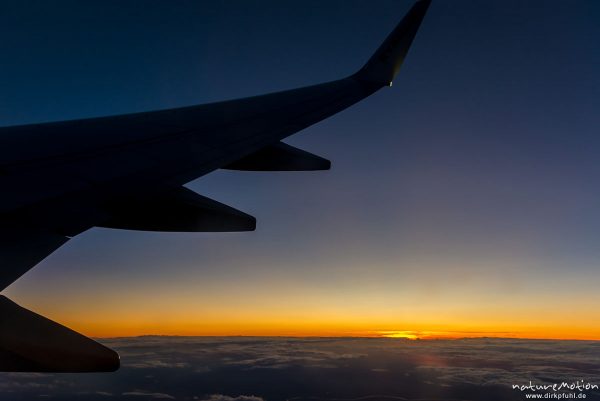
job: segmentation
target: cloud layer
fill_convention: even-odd
[[[47,374],[0,374],[0,400],[20,401],[41,397],[64,400],[161,400],[234,401],[334,400],[362,398],[372,401],[399,399],[418,400],[466,399],[471,400],[524,400],[526,393],[512,389],[513,385],[562,383],[579,381],[600,385],[600,342],[497,339],[477,339],[412,341],[395,339],[319,338],[181,337],[149,337],[105,339],[107,345],[119,351],[122,359],[122,369],[112,374],[55,375]],[[600,399],[600,391],[585,391],[588,400]]]

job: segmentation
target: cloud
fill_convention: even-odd
[[[123,369],[109,375],[0,374],[0,401],[19,401],[33,399],[45,394],[62,401],[80,401],[116,399],[144,400],[255,401],[288,399],[311,400],[334,394],[340,398],[354,398],[376,394],[383,389],[389,394],[410,399],[457,399],[488,400],[490,394],[507,401],[521,399],[511,388],[511,384],[573,381],[578,379],[600,384],[600,342],[547,341],[503,339],[484,339],[405,341],[392,339],[329,338],[323,339],[281,338],[151,337],[112,340],[104,342],[117,348],[122,357]],[[600,399],[600,391],[589,392],[587,400]],[[354,378],[349,385],[347,377]]]
[[[139,391],[132,391],[130,392],[125,392],[121,394],[124,396],[143,397],[157,399],[174,399],[176,398],[168,394],[162,393],[155,393]]]
[[[510,386],[513,384],[522,382],[525,376],[521,373],[515,372],[510,372],[500,369],[489,368],[457,367],[425,367],[418,367],[418,369],[427,370],[436,374],[436,381],[441,382],[447,382],[455,384],[470,384],[478,386],[491,385],[499,385]]]
[[[210,395],[208,398],[204,398],[204,399],[200,401],[264,401],[264,399],[263,398],[251,395],[252,396],[242,395],[235,397],[219,394],[212,394],[214,395]]]
[[[190,366],[190,364],[186,362],[180,362],[157,360],[144,360],[146,361],[131,362],[127,362],[123,363],[123,367],[143,369],[152,368],[186,368]]]

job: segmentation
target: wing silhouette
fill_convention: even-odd
[[[250,231],[255,229],[255,218],[186,189],[183,184],[220,168],[261,171],[321,170],[330,168],[330,161],[280,142],[285,138],[349,107],[391,83],[403,62],[431,1],[419,0],[361,69],[349,77],[313,86],[236,100],[164,110],[106,117],[0,128],[0,182],[4,191],[0,201],[0,292],[71,238],[93,227],[106,227],[131,230],[170,231]],[[119,362],[116,353],[54,322],[22,308],[1,296],[0,370],[33,371],[100,371],[117,369]]]

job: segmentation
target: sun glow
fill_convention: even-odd
[[[503,332],[486,332],[464,331],[442,331],[416,330],[385,330],[373,332],[375,337],[394,338],[413,340],[423,340],[446,339],[471,338],[472,337],[513,337],[518,336],[511,333]]]
[[[421,332],[407,331],[381,331],[376,333],[381,337],[392,338],[399,338],[412,340],[416,340],[421,338]]]

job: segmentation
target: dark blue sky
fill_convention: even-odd
[[[555,311],[586,336],[600,338],[597,307],[600,252],[600,165],[600,112],[600,3],[593,1],[434,1],[394,86],[289,139],[291,143],[333,160],[333,170],[323,173],[258,173],[218,172],[189,184],[192,189],[257,216],[258,232],[245,234],[159,234],[93,230],[74,240],[8,289],[15,299],[39,311],[99,334],[112,332],[107,327],[123,327],[130,314],[145,316],[137,330],[178,331],[163,323],[170,310],[186,304],[185,316],[199,320],[213,312],[242,332],[255,315],[269,323],[288,319],[316,324],[331,317],[347,330],[380,329],[445,330],[460,322],[472,329],[496,331],[500,328],[525,335],[536,331],[523,322],[535,314],[535,325],[556,336],[565,322],[550,316]],[[408,9],[410,1],[234,1],[56,2],[34,1],[1,5],[0,125],[9,125],[153,110],[248,96],[336,79],[357,71]],[[576,289],[567,299],[555,294]]]

